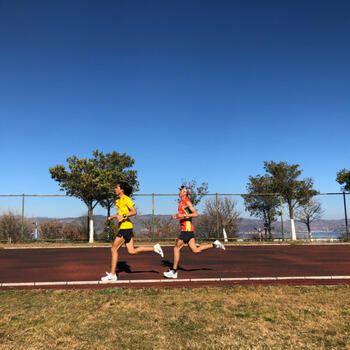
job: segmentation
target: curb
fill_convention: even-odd
[[[247,281],[268,281],[291,280],[346,280],[350,279],[350,276],[286,276],[282,277],[254,277],[226,278],[205,278],[183,279],[160,279],[138,280],[127,280],[107,281],[109,282],[101,281],[68,281],[46,282],[31,282],[5,283],[7,282],[0,283],[0,287],[23,287],[32,286],[30,287],[39,286],[53,286],[76,285],[118,285],[129,284],[152,283],[156,283],[193,282],[219,282],[234,281],[238,282]]]

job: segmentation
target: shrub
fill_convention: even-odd
[[[113,220],[105,220],[103,230],[101,234],[100,235],[100,240],[108,242],[114,241],[115,238],[118,232],[118,227],[117,223]]]
[[[74,224],[68,224],[63,226],[62,231],[62,235],[65,240],[76,241],[82,241],[86,240],[86,234],[80,225],[76,224],[72,223]]]
[[[57,220],[52,220],[54,221],[44,221],[40,223],[39,231],[40,233],[40,237],[43,239],[62,239],[63,237],[63,227],[62,223]]]
[[[26,240],[30,238],[32,230],[33,230],[33,226],[28,219],[25,219],[23,223],[23,233],[22,230],[22,219],[20,215],[16,215],[11,211],[7,211],[9,212],[3,214],[0,219],[0,240],[4,240],[13,242],[17,242],[21,240],[22,232],[23,234],[23,240]]]

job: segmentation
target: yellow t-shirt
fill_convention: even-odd
[[[125,195],[121,198],[116,200],[116,206],[118,215],[122,215],[127,214],[130,212],[130,208],[134,207],[135,206],[134,202],[127,196]],[[133,225],[129,218],[126,218],[119,221],[119,229],[129,229],[133,228]]]

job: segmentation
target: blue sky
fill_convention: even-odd
[[[322,192],[339,192],[340,186],[334,181],[338,170],[349,167],[348,137],[350,122],[350,46],[350,3],[345,1],[123,1],[102,0],[98,1],[32,1],[0,0],[0,144],[2,151],[0,194],[31,193],[50,194],[61,193],[57,184],[50,178],[49,167],[64,163],[68,156],[90,157],[93,150],[125,152],[134,158],[139,177],[141,193],[173,193],[183,179],[208,182],[210,192],[243,193],[249,176],[263,173],[263,161],[270,160],[300,164],[304,177],[313,177],[316,189]]]

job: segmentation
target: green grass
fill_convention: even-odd
[[[262,287],[246,287],[238,286],[233,288],[151,289],[137,289],[111,288],[99,290],[56,290],[0,291],[0,349],[140,349],[323,349],[350,349],[350,286],[321,286],[299,287],[284,286]]]

